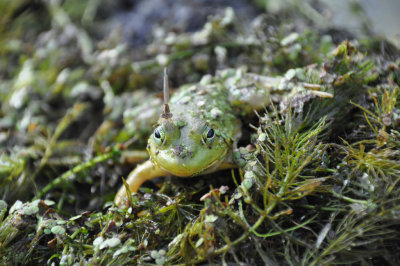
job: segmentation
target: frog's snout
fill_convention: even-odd
[[[173,148],[172,152],[174,155],[183,159],[184,158],[189,157],[189,158],[193,156],[193,152],[189,151],[188,148],[182,145],[177,145]]]

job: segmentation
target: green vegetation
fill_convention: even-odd
[[[202,29],[191,33],[159,32],[152,42],[143,48],[132,49],[122,41],[123,36],[116,31],[99,38],[101,22],[94,14],[103,7],[98,1],[52,1],[0,0],[0,175],[0,264],[118,265],[135,263],[164,265],[207,263],[246,263],[252,265],[275,265],[378,264],[399,265],[400,211],[400,52],[385,41],[377,39],[332,41],[334,36],[320,34],[303,18],[305,30],[299,31],[292,20],[282,21],[262,14],[247,30],[235,20],[233,10],[228,8],[223,15],[210,17]],[[173,87],[199,81],[203,75],[221,68],[244,68],[249,72],[272,76],[281,75],[285,80],[272,98],[273,103],[255,116],[250,126],[246,120],[242,146],[234,154],[241,168],[185,180],[167,178],[160,188],[150,183],[132,196],[130,208],[121,209],[113,205],[112,200],[122,181],[135,165],[129,164],[129,157],[142,155],[131,151],[145,148],[147,124],[143,122],[144,110],[134,109],[140,103],[156,104],[149,95],[160,91],[163,66],[168,64]],[[281,96],[294,90],[299,94],[286,102]],[[316,93],[311,93],[304,88],[315,89]]]

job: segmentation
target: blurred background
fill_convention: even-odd
[[[400,192],[399,188],[400,112],[399,98],[400,70],[399,0],[43,0],[0,0],[0,265],[103,265],[191,264],[212,265],[400,265]],[[242,169],[215,172],[198,178],[167,178],[160,193],[157,181],[145,184],[129,209],[122,210],[112,206],[115,194],[137,162],[136,158],[147,159],[146,144],[154,125],[150,118],[159,117],[162,104],[162,75],[164,67],[168,67],[171,91],[198,82],[206,75],[228,68],[235,70],[235,83],[228,84],[247,90],[246,72],[281,79],[270,99],[283,112],[281,117],[272,105],[252,117],[242,117],[240,148],[235,154]],[[252,88],[261,80],[250,75]],[[326,130],[318,120],[326,114]],[[215,200],[226,190],[223,185],[231,188],[220,200]],[[291,101],[284,101],[286,91],[292,94]],[[318,93],[330,97],[311,100]],[[298,111],[294,116],[287,106],[291,105]],[[210,187],[222,189],[211,196]],[[205,202],[199,201],[205,194],[210,196]]]
[[[193,31],[200,28],[204,23],[208,15],[217,13],[227,6],[232,6],[243,23],[248,23],[257,15],[266,11],[272,14],[280,14],[290,11],[297,12],[316,23],[321,28],[333,28],[344,29],[361,37],[366,34],[374,34],[388,39],[398,46],[400,45],[400,35],[398,10],[400,10],[400,1],[394,0],[379,1],[375,0],[339,0],[335,1],[323,0],[255,0],[251,1],[239,0],[230,1],[226,0],[209,1],[205,0],[173,1],[152,0],[148,1],[133,0],[109,1],[108,5],[114,5],[115,9],[101,8],[101,2],[107,5],[105,1],[96,0],[96,4],[92,0],[92,5],[98,5],[100,10],[109,10],[108,16],[111,20],[109,27],[113,30],[117,25],[122,26],[124,33],[131,42],[137,44],[149,40],[154,32],[154,26],[167,25],[178,31]]]
[[[344,29],[360,37],[372,34],[386,38],[398,46],[400,45],[400,35],[398,10],[400,10],[400,1],[394,0],[379,1],[375,0],[339,0],[335,1],[323,0],[255,0],[251,1],[239,0],[218,0],[214,1],[206,0],[172,1],[152,0],[148,1],[132,0],[111,1],[89,0],[86,19],[90,16],[94,17],[96,12],[101,17],[110,19],[108,30],[112,30],[116,27],[122,27],[126,38],[131,44],[139,44],[150,40],[152,35],[157,33],[155,26],[168,26],[170,30],[181,31],[193,31],[200,28],[206,20],[207,16],[218,13],[227,6],[232,6],[242,23],[248,23],[258,15],[266,11],[271,14],[283,14],[289,12],[296,12],[312,21],[320,28],[326,29],[331,28]],[[109,9],[101,6],[101,5],[110,5]]]
[[[258,15],[266,11],[272,14],[281,14],[288,11],[297,12],[311,20],[320,28],[333,28],[344,29],[361,37],[366,34],[374,34],[388,39],[398,46],[400,45],[400,35],[398,10],[400,10],[400,1],[394,0],[379,1],[375,0],[339,0],[335,1],[323,0],[255,0],[251,1],[239,0],[218,0],[214,1],[206,0],[171,1],[155,0],[146,1],[134,0],[109,1],[104,0],[89,0],[85,19],[94,18],[96,14],[100,17],[110,19],[108,26],[109,32],[117,27],[122,27],[126,40],[133,44],[140,44],[150,40],[153,34],[157,34],[156,26],[168,26],[170,30],[181,31],[193,31],[198,29],[205,23],[207,16],[218,13],[227,6],[232,6],[242,23],[248,23]]]
[[[334,0],[336,1],[324,0],[313,1],[285,0],[281,1],[275,0],[257,1],[264,3],[268,12],[279,12],[286,8],[293,9],[298,9],[309,17],[317,21],[320,26],[328,28],[338,28],[345,29],[361,37],[371,34],[380,36],[389,40],[399,48],[400,43],[400,28],[398,27],[400,20],[398,13],[400,9],[400,1],[394,0],[385,0],[381,1],[373,0]]]

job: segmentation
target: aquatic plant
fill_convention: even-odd
[[[308,265],[343,264],[399,264],[399,226],[400,134],[399,51],[381,39],[332,41],[338,37],[315,32],[313,23],[299,15],[307,29],[301,32],[290,19],[284,21],[261,13],[247,29],[238,21],[231,7],[219,15],[211,16],[201,29],[187,33],[160,31],[148,45],[132,50],[118,31],[106,35],[98,29],[102,20],[95,13],[111,6],[106,0],[103,7],[96,1],[0,1],[0,102],[0,260],[2,264],[156,264],[245,263],[253,265],[274,264]],[[145,147],[146,141],[143,119],[147,108],[137,109],[139,103],[147,102],[150,107],[161,103],[157,100],[152,101],[150,96],[158,93],[161,83],[160,74],[164,65],[169,65],[172,86],[190,84],[220,68],[243,69],[265,75],[282,77],[279,88],[272,97],[272,103],[244,124],[242,146],[233,153],[240,167],[188,180],[167,178],[160,187],[150,182],[130,197],[131,205],[125,208],[116,207],[112,202],[122,178],[134,167],[129,160],[146,157],[146,153],[135,150]],[[378,47],[391,47],[382,54]],[[291,91],[294,97],[282,97]]]

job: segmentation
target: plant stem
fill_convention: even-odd
[[[53,180],[38,193],[39,194],[34,197],[34,200],[41,198],[44,194],[58,185],[62,183],[69,177],[74,174],[78,173],[99,163],[107,160],[115,156],[120,153],[119,149],[114,149],[108,153],[100,155],[96,157],[85,163],[76,166],[70,170]]]

